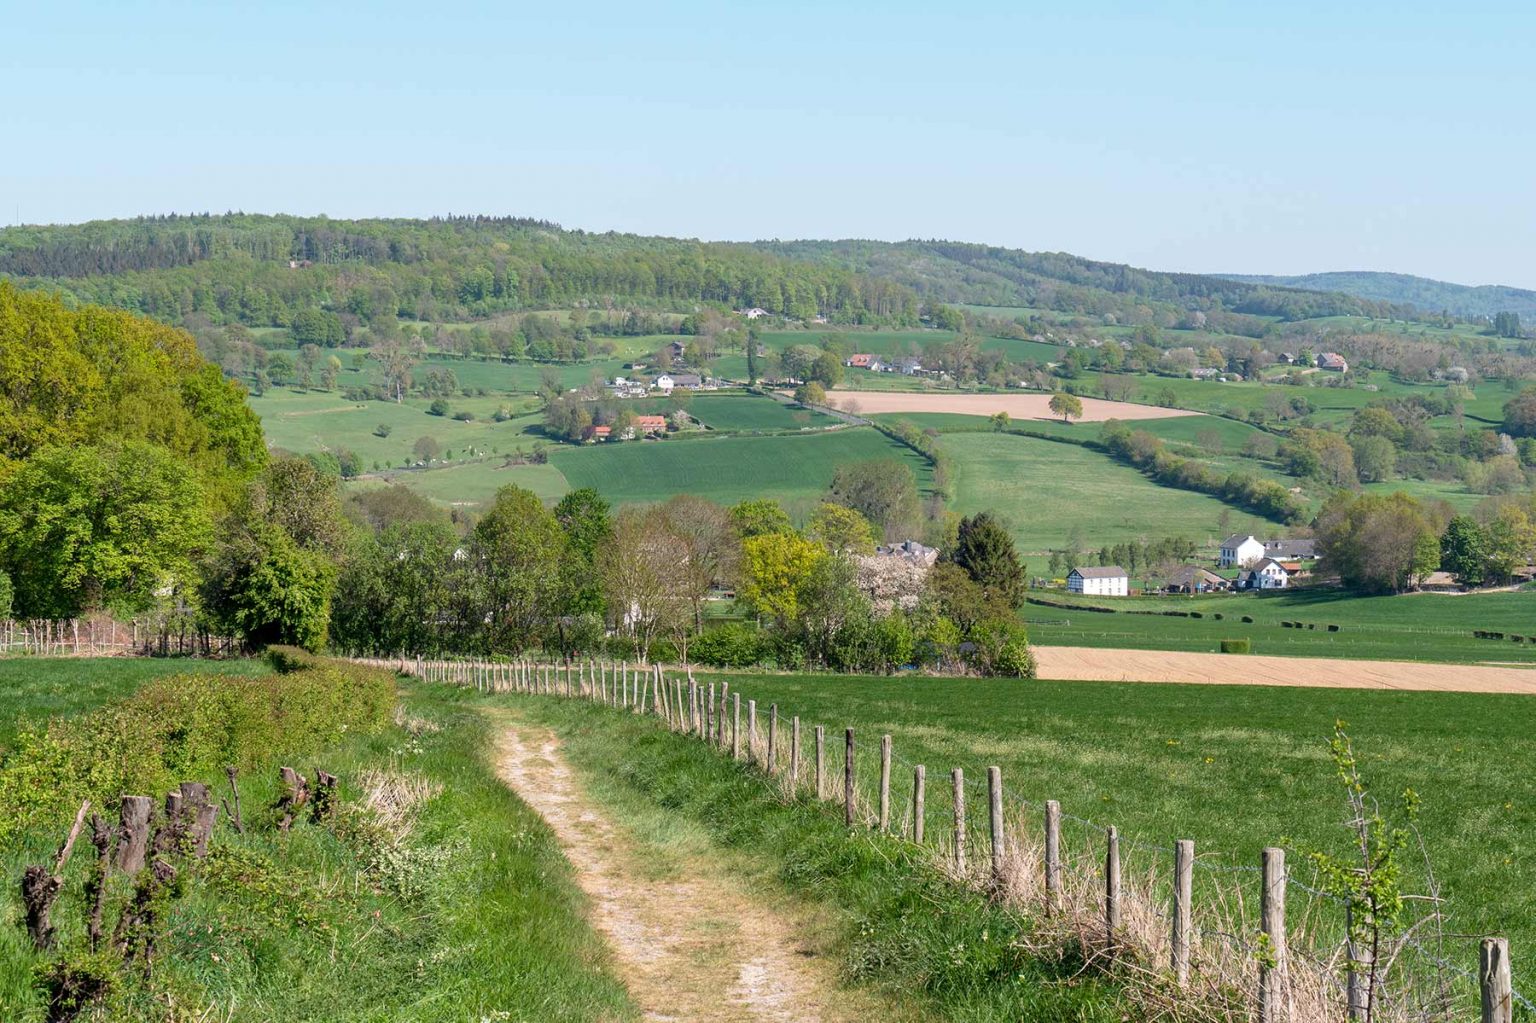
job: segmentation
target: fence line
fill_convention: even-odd
[[[0,655],[14,654],[51,657],[150,656],[189,656],[222,657],[235,656],[243,652],[243,645],[237,638],[214,635],[199,627],[186,615],[166,614],[124,621],[104,616],[68,619],[0,620]]]
[[[1536,1015],[1536,1007],[1510,983],[1508,947],[1504,939],[1483,938],[1476,974],[1448,961],[1417,940],[1412,923],[1371,974],[1374,1006],[1362,1001],[1364,958],[1340,928],[1349,902],[1294,875],[1283,848],[1266,848],[1260,864],[1228,864],[1200,858],[1188,839],[1165,845],[1127,841],[1115,827],[1064,812],[1055,800],[1028,800],[1004,786],[1000,768],[988,767],[985,781],[956,767],[951,773],[953,818],[946,831],[944,807],[928,807],[925,765],[913,763],[894,750],[890,735],[859,743],[852,728],[845,729],[841,763],[827,756],[822,725],[780,727],[781,707],[770,703],[765,726],[757,721],[758,703],[726,681],[716,712],[715,687],[652,665],[591,661],[572,662],[427,660],[363,659],[432,682],[469,686],[488,693],[513,692],[583,699],[650,717],[757,769],[764,781],[789,796],[808,796],[841,809],[846,826],[881,831],[933,851],[935,863],[958,881],[1018,902],[1039,905],[1050,925],[1083,944],[1089,956],[1114,956],[1136,946],[1147,963],[1160,963],[1181,996],[1209,1001],[1228,1018],[1255,1018],[1264,1023],[1334,1019],[1439,1020],[1464,1017],[1449,999],[1443,978],[1449,973],[1478,985],[1484,1023],[1511,1023],[1515,1004]],[[1127,870],[1121,858],[1124,850],[1150,854],[1173,870]],[[814,783],[800,770],[802,733],[814,734]],[[903,766],[912,787],[910,799],[892,793],[892,762]],[[1063,843],[1060,826],[1064,819],[1089,829],[1087,843]],[[1197,870],[1217,886],[1197,901],[1191,882]],[[1309,897],[1288,924],[1288,887]],[[873,775],[879,778],[876,796],[861,788]],[[1426,967],[1435,970],[1433,989],[1420,972]],[[726,693],[735,710],[727,733]],[[741,703],[747,703],[747,726],[741,735]],[[1163,909],[1166,886],[1174,909]],[[1251,877],[1258,891],[1244,890]]]

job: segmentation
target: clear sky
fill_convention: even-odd
[[[539,216],[577,227],[714,238],[939,237],[1074,253],[1161,269],[1288,273],[1341,269],[1395,270],[1456,281],[1536,287],[1536,59],[1536,6],[1529,3],[1228,2],[884,3],[343,3],[0,2],[0,221],[55,222],[173,211],[276,211],[349,216],[484,212]]]

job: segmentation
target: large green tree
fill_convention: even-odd
[[[1485,529],[1470,516],[1458,515],[1449,521],[1440,541],[1441,557],[1441,569],[1450,572],[1464,585],[1477,586],[1483,582],[1487,569],[1489,538]]]
[[[830,486],[829,499],[833,502],[854,509],[882,531],[886,539],[898,539],[911,536],[916,532],[920,517],[920,500],[915,476],[908,464],[893,458],[866,461],[838,467]]]
[[[483,580],[486,605],[484,647],[492,651],[520,652],[539,641],[551,623],[557,623],[562,607],[562,565],[566,556],[566,538],[555,518],[532,491],[509,485],[497,491],[493,504],[475,528],[469,554]]]
[[[0,477],[0,568],[14,580],[14,612],[23,617],[71,617],[101,609],[129,613],[149,608],[175,588],[195,583],[195,560],[210,538],[210,526],[201,488],[190,466],[161,448],[141,442],[111,442],[101,445],[44,448]]]
[[[565,586],[567,612],[572,614],[602,613],[605,604],[602,585],[596,570],[597,552],[612,539],[613,529],[610,505],[594,488],[579,488],[566,494],[554,509],[554,517],[566,539]]]
[[[951,560],[964,569],[983,589],[1009,607],[1016,607],[1022,603],[1025,586],[1024,567],[1017,554],[1012,537],[989,511],[961,519]]]

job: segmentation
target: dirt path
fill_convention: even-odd
[[[835,990],[835,967],[797,940],[795,922],[743,892],[740,880],[711,858],[685,856],[647,844],[609,817],[589,799],[562,756],[554,733],[536,727],[506,722],[499,741],[497,769],[501,778],[551,825],[593,906],[594,922],[614,952],[619,974],[648,1021],[850,1021],[883,1015],[858,996]]]
[[[1536,695],[1536,668],[1250,655],[1055,646],[1034,646],[1040,679],[1103,681],[1127,681],[1472,692]]]
[[[1003,410],[1016,419],[1061,419],[1049,410],[1050,394],[1020,393],[983,394],[935,391],[929,392],[862,391],[838,389],[826,393],[828,403],[847,410],[852,401],[860,414],[933,412],[989,416]],[[1169,408],[1083,397],[1082,422],[1097,422],[1109,419],[1140,420],[1197,416],[1202,414],[1185,409]]]

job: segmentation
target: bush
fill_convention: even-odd
[[[1254,620],[1252,616],[1248,615],[1243,615],[1241,618],[1241,622],[1245,624],[1252,624]]]
[[[717,667],[748,667],[759,663],[767,651],[763,636],[759,630],[745,623],[728,623],[704,630],[690,646],[690,656],[699,663]]]
[[[970,641],[975,645],[971,658],[977,671],[986,676],[1033,678],[1036,673],[1036,664],[1027,642],[1027,632],[1022,623],[1010,618],[996,617],[980,621],[970,630]]]
[[[1251,640],[1247,638],[1237,638],[1235,639],[1221,639],[1220,644],[1221,653],[1232,654],[1251,654]]]
[[[187,675],[154,680],[129,697],[86,715],[20,731],[0,765],[0,847],[33,828],[62,828],[84,798],[99,806],[114,806],[123,793],[162,793],[182,780],[221,778],[225,764],[247,771],[279,757],[305,753],[333,744],[349,731],[375,733],[390,724],[395,698],[394,678],[388,672],[315,659],[300,651],[285,647],[271,654],[280,674],[257,677]]]
[[[461,410],[453,413],[452,418],[457,421],[466,422],[473,421],[475,417],[473,412],[466,410]]]
[[[449,410],[449,404],[444,398],[437,398],[432,401],[428,410],[429,414],[436,416],[446,416]]]

